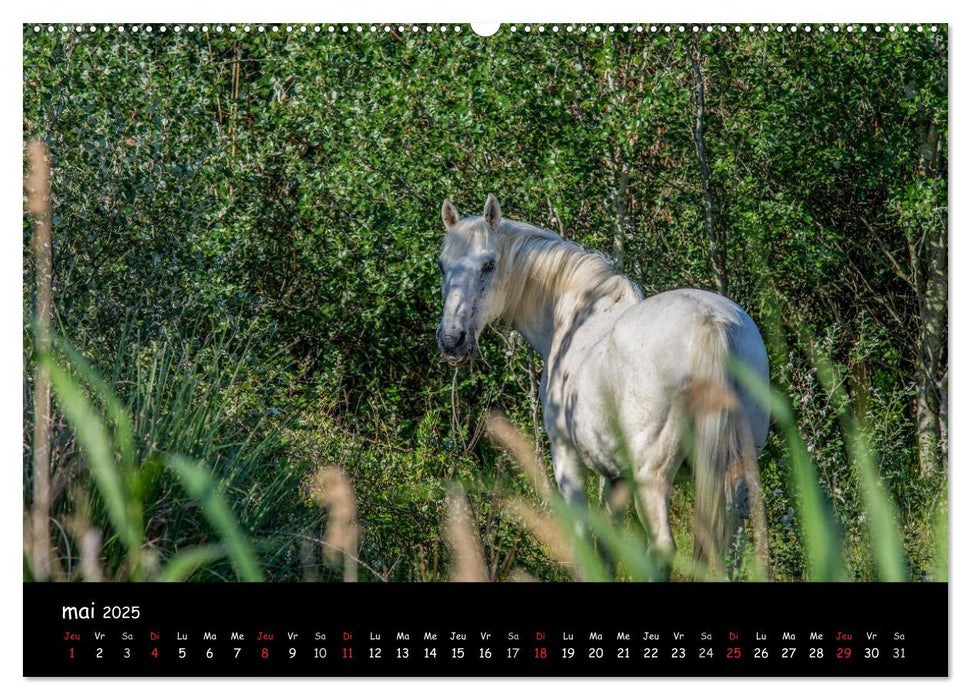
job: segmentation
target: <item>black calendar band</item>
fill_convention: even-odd
[[[508,677],[522,676],[737,677],[786,676],[948,676],[948,584],[939,583],[854,583],[500,584],[403,583],[391,584],[49,584],[25,583],[24,588],[24,676],[304,676],[337,677],[399,676]]]

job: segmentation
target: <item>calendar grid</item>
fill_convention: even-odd
[[[241,584],[231,585],[25,584],[25,661],[26,676],[627,676],[947,676],[947,584],[530,584],[514,587],[465,584]]]

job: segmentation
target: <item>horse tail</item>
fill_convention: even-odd
[[[725,574],[724,560],[739,518],[748,517],[750,473],[757,471],[751,433],[733,381],[728,377],[725,362],[732,349],[731,328],[723,321],[710,315],[703,318],[694,334],[689,352],[691,373],[684,397],[687,416],[693,429],[687,451],[692,458],[695,485],[694,558],[699,568],[712,570],[717,577]]]

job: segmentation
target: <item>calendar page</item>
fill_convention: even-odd
[[[948,675],[948,25],[941,23],[654,23],[628,22],[475,24],[394,22],[27,23],[23,25],[23,572],[24,676],[823,677]]]

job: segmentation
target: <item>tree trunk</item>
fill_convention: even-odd
[[[918,379],[917,412],[918,442],[921,475],[926,477],[936,473],[944,466],[943,459],[942,440],[947,434],[947,411],[942,402],[942,389],[945,381],[946,365],[946,349],[944,345],[947,333],[947,254],[946,231],[939,229],[928,233],[925,258],[925,280],[920,309],[920,373]]]
[[[945,393],[947,369],[947,225],[945,219],[940,218],[924,231],[925,240],[920,248],[920,259],[914,261],[919,271],[920,296],[919,367],[917,394],[918,455],[921,475],[927,477],[937,474],[946,464],[947,411]],[[926,180],[940,178],[942,149],[940,134],[930,115],[921,133],[920,150],[920,177]]]
[[[728,295],[728,281],[726,271],[725,251],[719,244],[713,221],[713,209],[712,196],[710,188],[710,171],[703,137],[704,91],[703,78],[697,56],[691,55],[691,62],[694,74],[694,90],[696,105],[696,116],[693,134],[700,166],[702,187],[704,200],[705,222],[705,230],[709,241],[710,253],[710,261],[714,276],[716,290],[719,294]]]
[[[626,198],[629,181],[629,175],[621,162],[619,166],[618,186],[612,195],[614,229],[613,238],[613,261],[617,272],[623,272],[625,241],[625,233],[627,225],[627,211]]]

